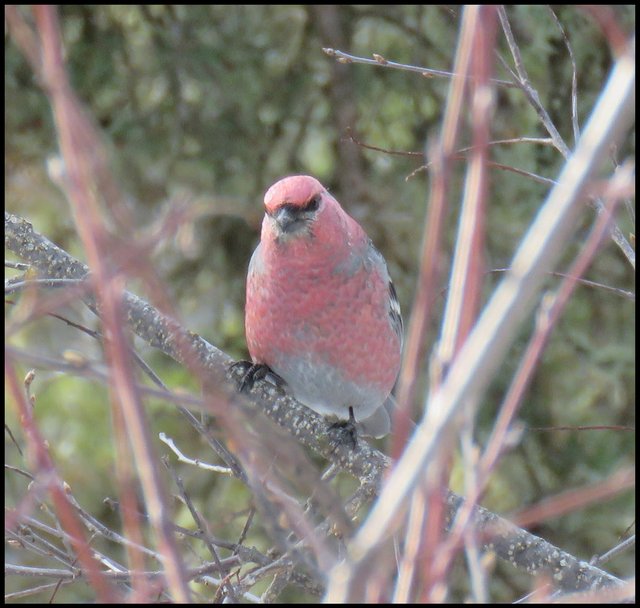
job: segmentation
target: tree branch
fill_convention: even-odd
[[[325,419],[280,391],[268,381],[257,381],[246,398],[249,405],[260,410],[304,445],[333,464],[336,468],[354,475],[361,484],[357,500],[348,504],[348,515],[353,516],[362,505],[378,495],[383,475],[392,462],[389,458],[363,441],[359,441],[356,450],[332,441],[330,426]],[[532,574],[549,574],[555,586],[564,591],[580,591],[621,585],[622,581],[598,568],[582,561],[477,505],[472,508],[470,523],[482,539],[482,546],[517,568]],[[31,224],[18,216],[5,212],[5,246],[21,260],[30,264],[45,279],[84,279],[89,275],[87,267],[33,229]],[[157,348],[180,363],[184,363],[184,356],[175,337],[176,322],[163,314],[139,297],[127,292],[125,296],[126,320],[131,330],[148,344]],[[195,333],[184,332],[201,366],[212,374],[208,380],[218,383],[218,388],[227,392],[234,404],[239,402],[236,386],[241,374],[240,370],[229,371],[230,357]],[[452,492],[446,490],[447,524],[448,530],[465,500]],[[89,294],[82,299],[95,311],[95,302]]]

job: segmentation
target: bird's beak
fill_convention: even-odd
[[[273,213],[272,217],[282,232],[287,233],[294,232],[304,224],[297,209],[288,206],[284,206],[279,208]]]

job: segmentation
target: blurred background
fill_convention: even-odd
[[[244,281],[249,258],[259,238],[263,194],[274,181],[291,173],[315,175],[364,227],[388,261],[406,320],[410,315],[427,204],[428,178],[421,155],[392,154],[388,151],[421,153],[439,131],[449,79],[355,63],[343,65],[321,51],[325,46],[370,59],[374,52],[391,61],[450,71],[457,41],[460,14],[458,6],[74,6],[59,8],[67,61],[73,85],[101,128],[116,175],[136,223],[131,233],[144,233],[176,203],[194,207],[196,220],[156,245],[153,261],[185,325],[235,358],[246,358],[243,322]],[[551,340],[519,415],[528,427],[635,424],[635,303],[599,288],[579,287]],[[48,176],[47,165],[59,152],[50,108],[27,63],[5,34],[5,208],[31,221],[38,232],[85,261],[66,198]],[[526,431],[520,443],[496,471],[483,505],[505,514],[571,487],[590,483],[635,460],[633,433],[613,430],[592,431]],[[62,472],[88,510],[105,519],[111,517],[100,501],[113,491],[108,399],[101,386],[52,372],[37,373],[37,410]],[[572,67],[562,35],[545,7],[510,7],[508,11],[531,81],[569,147],[574,144],[570,119]],[[492,169],[485,260],[487,270],[504,268],[547,193],[547,186],[520,174]],[[614,545],[634,519],[633,496],[627,494],[540,524],[534,532],[585,559]],[[554,8],[571,42],[578,76],[578,118],[583,125],[613,63],[608,44],[586,14],[572,7]],[[12,337],[13,343],[50,355],[74,348],[95,359],[102,356],[93,341],[54,319],[40,319]],[[518,90],[497,87],[492,139],[547,136],[533,110]],[[565,160],[550,146],[521,143],[492,147],[491,160],[553,179]],[[603,246],[586,278],[628,291],[634,289],[634,272],[611,241]],[[484,441],[532,326],[528,325],[479,412],[477,442]],[[185,371],[159,353],[141,347],[143,354],[170,387],[195,387]],[[158,404],[152,415],[154,425],[187,442],[190,432],[168,404]],[[195,475],[191,492],[234,503],[235,485]],[[461,158],[456,168],[444,250],[452,251],[465,164]],[[442,289],[433,295],[434,313],[429,339],[436,339],[450,260],[445,254],[441,263]],[[587,205],[575,241],[567,248],[567,263],[575,255],[595,216]],[[617,17],[628,33],[635,29],[635,6],[615,7]],[[634,231],[632,217],[622,207],[616,219],[627,236]],[[11,477],[4,483],[9,498],[18,496],[23,482]],[[633,152],[633,135],[612,156],[612,163]],[[69,307],[69,316],[96,325],[79,305]],[[614,574],[630,571],[624,555],[607,567]],[[506,597],[517,576],[495,581]],[[501,275],[486,275],[486,295]],[[495,77],[509,78],[497,60]],[[509,56],[499,33],[499,54]],[[549,276],[549,289],[559,284],[556,277]],[[470,143],[466,130],[460,148]]]

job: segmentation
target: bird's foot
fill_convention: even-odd
[[[232,364],[229,369],[240,369],[244,372],[239,384],[238,390],[242,392],[250,389],[257,380],[265,379],[277,387],[282,390],[286,385],[286,381],[273,371],[268,365],[241,360]]]
[[[330,425],[330,430],[335,430],[337,438],[335,442],[339,445],[349,445],[355,450],[357,446],[357,433],[356,422],[352,407],[349,407],[349,420],[341,420]]]

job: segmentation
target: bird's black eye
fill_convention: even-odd
[[[321,198],[319,194],[314,196],[307,202],[307,203],[304,208],[306,212],[307,211],[313,212],[318,210],[320,204],[320,200]]]

